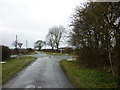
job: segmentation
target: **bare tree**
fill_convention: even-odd
[[[37,48],[39,49],[37,50],[41,50],[41,49],[44,45],[44,41],[40,40],[38,40],[34,43],[34,47]]]
[[[53,48],[51,49],[57,48],[58,51],[60,43],[62,40],[61,40],[65,32],[65,28],[62,26],[56,27],[58,26],[53,26],[55,27],[50,28],[48,34],[46,38],[47,42],[47,44],[51,46]]]
[[[51,29],[50,29],[46,37],[46,39],[47,45],[48,45],[52,47],[52,50],[54,50],[55,44],[55,38],[53,33]]]

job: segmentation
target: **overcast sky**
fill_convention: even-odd
[[[88,0],[0,0],[0,32],[2,32],[2,42],[0,39],[0,45],[6,45],[10,47],[12,47],[12,42],[16,40],[15,39],[16,33],[18,36],[18,41],[23,43],[23,47],[27,46],[26,45],[25,42],[28,41],[28,47],[33,47],[35,41],[40,40],[45,40],[45,38],[48,32],[48,29],[53,26],[57,25],[62,25],[67,29],[70,22],[71,13],[72,15],[76,6]]]

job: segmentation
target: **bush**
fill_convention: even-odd
[[[34,50],[31,48],[30,48],[25,49],[29,52],[33,52]]]
[[[19,53],[19,49],[17,48],[13,48],[15,49],[11,49],[11,54],[14,55],[18,55]]]
[[[55,52],[55,50],[51,49],[42,49],[43,52]]]
[[[73,49],[71,48],[65,48],[64,51],[64,53],[69,53],[67,54],[73,53]]]
[[[80,49],[76,51],[77,55],[78,55],[78,59],[79,59],[81,64],[87,66],[85,67],[94,68],[103,68],[103,66],[109,66],[109,60],[106,58],[108,58],[107,55],[108,57],[107,53],[108,55],[107,51],[101,49],[93,48],[83,48],[85,49]]]
[[[6,58],[10,57],[11,53],[11,49],[10,51],[9,47],[5,46],[1,46],[0,47],[2,47],[2,60],[6,59]]]

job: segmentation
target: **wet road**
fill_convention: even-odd
[[[66,77],[61,68],[59,64],[59,60],[60,62],[63,58],[64,59],[69,57],[67,55],[55,56],[50,55],[46,55],[43,53],[38,53],[37,55],[33,55],[33,56],[38,58],[35,62],[30,65],[24,70],[17,75],[16,77],[9,81],[4,85],[3,84],[3,88],[73,88],[73,87]]]

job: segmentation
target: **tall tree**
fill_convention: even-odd
[[[53,33],[51,29],[50,29],[46,37],[46,39],[47,45],[48,45],[52,47],[52,50],[54,50],[55,44],[55,38]]]
[[[48,46],[49,44],[52,48],[53,50],[55,46],[55,49],[56,47],[58,51],[60,43],[61,41],[63,40],[61,40],[65,32],[65,28],[62,26],[56,27],[58,26],[53,26],[55,27],[50,28],[48,34],[46,38],[48,43]]]
[[[42,50],[41,49],[44,45],[44,41],[40,40],[37,40],[34,44],[34,48],[38,48],[38,50]]]
[[[101,2],[103,3],[97,2],[90,2],[86,4],[85,3],[84,7],[78,7],[77,6],[75,15],[73,15],[73,18],[70,26],[72,27],[71,37],[71,41],[70,39],[72,45],[77,46],[75,47],[81,49],[80,54],[79,54],[82,59],[81,61],[87,65],[96,66],[110,66],[110,70],[111,70],[113,74],[117,69],[117,62],[119,58],[118,57],[118,52],[114,52],[119,48],[120,50],[120,32],[119,34],[120,28],[120,15],[119,10],[120,12],[120,5],[119,7],[120,2]],[[99,57],[101,58],[98,58]]]

